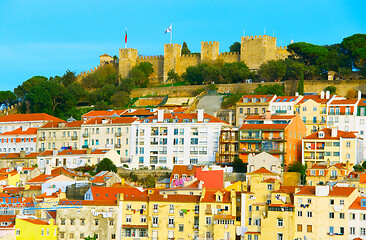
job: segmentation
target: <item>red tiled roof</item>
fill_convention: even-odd
[[[270,119],[272,120],[283,119],[292,119],[296,117],[296,115],[282,115],[272,114]],[[264,115],[252,115],[247,117],[246,116],[245,120],[265,120],[266,118],[266,116]]]
[[[80,127],[82,125],[83,121],[74,121],[72,122],[66,122],[62,124],[59,123],[61,122],[49,122],[47,123],[43,126],[40,128],[54,128],[63,127],[67,128]]]
[[[33,113],[31,114],[16,114],[8,115],[1,117],[0,118],[0,122],[21,122],[40,121],[51,121],[64,122],[64,120],[58,118],[45,113]]]
[[[274,97],[274,95],[243,95],[241,99],[238,101],[241,103],[243,103],[243,99],[245,98],[249,99],[247,103],[252,103],[252,99],[254,98],[259,99],[264,98],[267,100],[263,101],[266,103],[271,101]],[[255,103],[263,103],[259,101],[258,101]]]
[[[111,56],[105,53],[105,54],[99,56],[101,57],[106,56],[107,57],[111,57]]]
[[[304,187],[300,189],[300,191],[295,194],[297,195],[315,195],[315,186],[304,186]]]
[[[356,188],[354,187],[333,187],[329,192],[328,196],[338,196],[340,197],[345,196],[349,196],[352,192],[356,190]],[[305,186],[295,195],[315,195],[315,186]]]
[[[47,210],[45,211],[51,218],[56,219],[57,215],[57,211],[53,210]]]
[[[39,128],[28,128],[27,130],[23,131],[21,127],[19,128],[18,128],[12,131],[2,133],[1,136],[12,135],[36,135],[37,133],[37,129]]]
[[[242,129],[258,129],[273,130],[284,129],[289,125],[287,124],[244,124],[240,127],[240,131]]]
[[[273,204],[267,205],[270,207],[294,207],[294,205],[292,204],[286,203],[284,204]]]
[[[198,168],[201,168],[201,166],[195,165],[196,166],[188,165],[174,165],[173,168],[170,179],[170,183],[174,178],[174,175],[177,174],[179,175],[179,178],[181,178],[183,174],[186,174],[187,176],[188,177],[192,175],[195,176],[197,167]],[[188,168],[191,167],[190,169]]]
[[[164,119],[175,119],[177,123],[183,123],[185,118],[186,119],[190,121],[188,122],[192,122],[192,120],[197,120],[197,113],[173,113],[175,114],[169,113],[165,113],[164,115]],[[203,116],[204,114],[203,118],[207,120],[207,123],[213,123],[218,122],[228,124],[228,123],[211,115],[204,113]],[[143,120],[145,121],[148,120],[157,119],[158,117],[156,113],[154,116],[147,117]],[[197,123],[200,123],[198,120]]]
[[[127,124],[132,123],[138,120],[138,118],[136,117],[118,117],[111,119],[113,118],[101,117],[95,117],[88,120],[84,123],[82,124],[102,124],[103,120],[106,120],[106,124]]]
[[[337,131],[337,135],[336,137],[332,137],[332,133],[331,135],[332,129],[328,128],[323,128],[325,129],[320,130],[305,137],[304,139],[339,139],[342,137],[343,138],[357,138],[357,137],[353,132],[349,132],[338,130]],[[325,138],[319,138],[318,135],[318,133],[321,131],[323,131],[325,136],[323,137]]]
[[[312,100],[318,103],[324,104],[328,102],[332,97],[334,95],[330,95],[330,98],[328,99],[325,98],[325,95],[323,99],[322,100],[320,95],[307,95],[303,97],[298,103],[299,104],[306,102],[306,101],[311,99]]]
[[[250,173],[251,174],[261,173],[262,174],[276,174],[266,169],[265,167],[262,167]]]
[[[101,206],[115,206],[117,205],[117,201],[115,200],[65,200],[65,199],[59,201],[59,205],[71,205],[75,206],[82,205]]]
[[[207,190],[205,194],[204,198],[201,199],[202,202],[216,202],[216,197],[215,193],[219,192],[223,193],[223,198],[221,202],[224,203],[229,203],[230,201],[230,197],[231,193],[230,192],[225,190],[219,191],[213,191]]]
[[[33,224],[40,225],[49,225],[49,223],[45,221],[39,219],[35,219],[30,218],[26,219],[20,219],[26,221]]]
[[[65,167],[60,167],[56,168],[51,171],[51,175],[59,175],[64,174],[62,175],[77,177],[83,176],[87,177],[89,176],[85,174],[81,172],[80,171],[81,175],[77,174],[78,173],[73,170],[64,168]]]
[[[296,190],[296,189],[300,187],[300,188],[303,186],[280,186],[280,189],[278,190],[272,191],[276,193],[281,193],[294,194]]]
[[[332,105],[337,105],[346,104],[348,105],[357,103],[358,99],[343,99],[341,100],[334,100],[329,104]]]
[[[359,104],[358,102],[358,106],[366,106],[366,99],[360,99]]]
[[[92,186],[91,189],[92,194],[94,200],[111,200],[115,201],[117,199],[117,195],[120,194],[124,194],[124,198],[125,200],[130,199],[144,199],[148,196],[147,195],[146,191],[142,192],[136,188],[130,188],[112,187]]]
[[[82,118],[89,117],[96,117],[111,116],[115,114],[119,115],[126,111],[127,110],[117,110],[107,111],[109,110],[101,111],[93,111],[95,110],[91,111],[83,115],[82,114]]]
[[[291,102],[295,102],[294,101],[299,98],[299,96],[278,96],[274,99],[273,103]]]
[[[349,207],[349,209],[362,210],[366,210],[366,207],[362,207],[361,204],[361,199],[366,199],[366,197],[357,197],[354,201]]]
[[[123,116],[149,116],[154,115],[155,110],[154,108],[152,112],[150,109],[145,109],[145,108],[143,109],[135,109],[127,110],[122,114],[120,115]]]
[[[190,202],[190,203],[194,202],[198,203],[200,200],[200,196],[188,195],[181,195],[177,194],[169,195],[171,194],[166,195],[160,194],[150,194],[149,197],[149,201],[152,202]]]
[[[227,215],[221,214],[223,215],[219,214],[221,215],[214,215],[215,220],[216,219],[225,220],[232,220],[236,219],[236,217],[231,215]]]
[[[273,183],[277,180],[273,178],[269,178],[261,182],[268,183]]]
[[[43,174],[41,175],[40,175],[34,178],[27,181],[27,183],[43,183],[56,177],[55,175],[47,175]]]

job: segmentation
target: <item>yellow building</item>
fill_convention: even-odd
[[[16,218],[15,224],[16,238],[18,240],[56,240],[57,238],[57,225],[54,225],[53,219],[50,219],[49,222],[41,221],[43,220],[35,219],[31,218],[25,219]]]
[[[315,164],[309,167],[308,168],[306,173],[307,177],[306,178],[308,185],[313,186],[319,184],[323,185],[329,182],[330,181],[343,181],[348,175],[351,171],[352,170],[352,166],[348,162],[344,164],[342,163],[336,163],[331,165],[329,160],[328,162],[327,160],[326,164]]]
[[[308,165],[312,165],[318,163],[326,163],[328,160],[332,163],[345,163],[348,161],[349,163],[354,165],[361,162],[363,158],[363,139],[359,138],[354,132],[347,132],[338,130],[335,128],[326,128],[316,132],[306,137],[302,141],[302,155],[303,163],[307,163]]]
[[[10,172],[0,172],[0,185],[6,185],[15,186],[17,187],[21,185],[20,178],[20,174],[15,170],[14,170]]]
[[[328,91],[325,95],[322,91],[320,95],[308,95],[303,97],[300,101],[296,103],[295,108],[296,113],[298,114],[303,121],[305,125],[307,130],[306,135],[313,133],[326,127],[327,111],[327,103],[331,101],[335,95],[331,96]]]
[[[325,240],[338,239],[346,239],[345,236],[348,236],[349,232],[348,223],[348,208],[359,195],[357,189],[353,187],[336,187],[322,186],[306,186],[304,187],[294,195],[294,225],[294,235],[292,239],[319,239]]]

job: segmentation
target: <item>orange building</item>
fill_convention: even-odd
[[[285,166],[286,166],[295,161],[301,161],[301,139],[305,137],[306,131],[306,127],[298,115],[272,115],[267,111],[265,115],[257,116],[252,116],[245,118],[244,123],[239,130],[239,156],[243,162],[248,162],[248,154],[257,154],[264,151],[282,160]]]

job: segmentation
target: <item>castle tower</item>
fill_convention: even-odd
[[[240,61],[244,61],[250,69],[259,69],[260,65],[265,62],[271,60],[276,60],[277,58],[276,38],[270,36],[264,35],[262,36],[258,36],[250,37],[246,36],[241,38],[241,42]]]
[[[169,70],[173,69],[176,71],[174,72],[179,72],[179,69],[178,69],[181,56],[181,45],[179,44],[164,44],[164,64],[163,77],[163,81],[166,82],[168,77],[167,75],[169,71]]]
[[[219,54],[219,42],[215,41],[211,42],[201,42],[201,62],[208,61],[213,61],[217,59]]]
[[[103,66],[112,62],[113,62],[113,57],[112,57],[107,54],[102,54],[104,55],[100,55],[100,66]]]
[[[128,48],[124,48],[119,50],[119,75],[123,78],[127,78],[129,75],[130,70],[136,65],[136,60],[138,56],[138,50],[136,49]]]

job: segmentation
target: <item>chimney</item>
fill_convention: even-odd
[[[204,116],[204,109],[197,109],[197,121],[199,122],[203,122]]]
[[[330,91],[326,91],[326,99],[330,99]]]
[[[315,187],[315,195],[318,196],[328,196],[329,194],[329,190],[330,190],[328,185],[319,185]]]
[[[323,99],[324,99],[325,92],[323,91],[321,91],[320,98]]]
[[[164,110],[160,109],[158,109],[158,122],[163,122],[164,118]]]
[[[108,123],[108,119],[102,119],[102,124],[107,124]]]
[[[358,100],[362,99],[361,98],[361,91],[359,89],[358,94]]]
[[[50,164],[46,164],[45,170],[45,174],[47,175],[51,175],[51,168]]]
[[[270,120],[271,118],[271,112],[270,111],[266,111],[265,114],[265,118],[266,120]]]
[[[24,131],[28,130],[29,126],[21,126],[21,130]]]
[[[331,137],[337,137],[337,131],[338,133],[337,128],[338,127],[332,127],[331,132]]]
[[[20,151],[20,158],[25,158],[26,152],[24,151]]]
[[[297,92],[296,91],[295,96],[299,96],[299,92]]]

